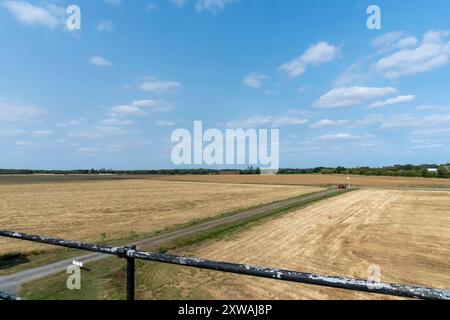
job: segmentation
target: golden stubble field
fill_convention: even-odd
[[[180,181],[203,182],[228,183],[257,184],[288,185],[306,185],[319,186],[345,184],[347,183],[347,175],[331,175],[294,174],[290,175],[275,175],[271,176],[257,175],[195,175],[173,176],[149,176],[146,178],[168,181]],[[350,175],[350,181],[353,186],[362,187],[402,187],[406,188],[411,187],[416,188],[425,187],[450,188],[450,179],[425,178],[392,177],[370,176],[366,176]]]
[[[381,281],[413,284],[450,289],[450,191],[359,190],[334,198],[325,200],[308,207],[271,220],[223,240],[214,241],[183,249],[179,253],[202,258],[280,268],[306,272],[345,276],[367,279],[369,266],[377,266],[381,269]],[[152,265],[150,271],[142,273],[140,297],[145,299],[176,298],[256,299],[384,299],[389,297],[320,287],[193,269],[162,265]]]
[[[112,180],[110,181],[81,181],[58,183],[40,183],[0,184],[0,229],[4,229],[81,241],[94,241],[107,240],[125,237],[131,234],[151,233],[169,227],[242,209],[304,194],[322,190],[316,187],[222,184],[179,182],[144,180]],[[45,247],[27,242],[0,238],[0,254],[12,252],[25,252]]]

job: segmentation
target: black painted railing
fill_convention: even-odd
[[[78,242],[26,234],[10,231],[4,231],[0,230],[0,236],[17,239],[82,250],[117,256],[126,259],[127,263],[127,300],[134,300],[135,286],[135,260],[137,259],[211,270],[258,277],[328,287],[386,295],[418,299],[445,300],[450,300],[450,290],[446,290],[399,284],[374,282],[358,279],[344,277],[315,274],[247,265],[176,256],[151,252],[138,251],[135,247],[113,247],[101,245]],[[0,294],[0,299],[5,299],[14,300],[16,297],[6,294]]]

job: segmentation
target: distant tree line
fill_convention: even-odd
[[[393,176],[406,177],[445,178],[450,178],[450,164],[444,164],[440,165],[436,164],[431,164],[413,165],[407,164],[409,165],[398,165],[376,168],[367,167],[347,168],[341,166],[333,168],[334,167],[319,167],[307,169],[280,169],[278,174],[346,174],[372,176]],[[435,169],[438,171],[434,172],[429,169]]]
[[[376,168],[367,167],[347,168],[341,166],[335,167],[321,167],[301,169],[302,168],[290,168],[280,169],[278,174],[346,174],[372,176],[388,176],[438,178],[450,178],[450,164],[423,164],[421,165],[398,165]],[[74,174],[97,175],[191,175],[218,175],[224,172],[229,171],[236,172],[243,175],[260,174],[261,172],[260,168],[254,167],[250,167],[240,170],[193,169],[175,169],[153,170],[129,170],[95,169],[65,170],[56,170],[0,169],[0,174],[56,174],[67,175]]]
[[[101,169],[89,169],[67,170],[40,170],[18,169],[0,169],[0,174],[55,174],[68,175],[72,174],[93,175],[109,175],[107,174],[116,175],[182,175],[193,174],[202,175],[213,174],[217,174],[220,172],[216,170],[206,169],[175,169],[153,170],[123,170]]]
[[[173,169],[151,170],[116,170],[101,168],[103,169],[90,169],[68,170],[41,170],[19,169],[0,169],[0,174],[44,174],[67,175],[73,175],[77,174],[84,175],[218,175],[224,171],[229,171],[236,172],[240,174],[260,174],[261,170],[259,168],[249,167],[242,170],[225,170],[203,169]]]

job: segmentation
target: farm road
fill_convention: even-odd
[[[150,238],[135,242],[128,245],[135,245],[139,247],[150,247],[155,248],[179,239],[202,233],[220,226],[236,222],[252,217],[286,210],[292,207],[299,206],[329,196],[336,195],[343,192],[335,189],[329,189],[327,190],[288,199],[245,210],[237,214],[218,218],[201,223],[154,236]],[[75,260],[85,263],[90,263],[109,257],[107,255],[96,253],[92,253],[74,258],[64,260],[39,267],[4,276],[0,276],[0,291],[12,293],[17,292],[22,284],[42,278],[59,272],[63,272]]]

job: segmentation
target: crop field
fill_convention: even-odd
[[[281,268],[305,272],[320,273],[368,279],[370,272],[376,268],[381,271],[381,281],[420,285],[438,288],[450,288],[450,193],[446,191],[402,190],[378,190],[359,190],[334,198],[321,201],[306,208],[297,210],[253,226],[243,231],[218,240],[212,240],[189,247],[177,249],[175,253],[216,260]],[[385,296],[283,282],[159,264],[146,264],[140,273],[139,294],[140,299],[181,299],[185,298],[216,299],[387,299]]]
[[[208,175],[166,176],[158,176],[154,177],[150,176],[149,179],[154,179],[172,181],[214,182],[219,183],[263,184],[282,185],[308,185],[319,186],[345,184],[347,183],[347,175],[308,175],[296,174],[294,175],[276,175],[272,176],[252,175]],[[392,177],[370,176],[351,176],[350,182],[353,186],[364,187],[402,187],[407,188],[411,187],[416,188],[428,187],[445,188],[450,188],[450,179],[425,178]]]
[[[262,204],[322,190],[316,187],[258,185],[226,184],[218,184],[127,179],[100,181],[75,181],[61,177],[63,183],[56,183],[54,177],[31,177],[16,178],[10,177],[1,177],[0,190],[0,228],[34,234],[45,235],[83,241],[102,241],[135,236],[141,234],[149,234],[182,224],[190,223],[196,219],[204,219]],[[43,248],[43,246],[15,240],[0,239],[0,254],[15,252],[25,253],[34,250]]]

